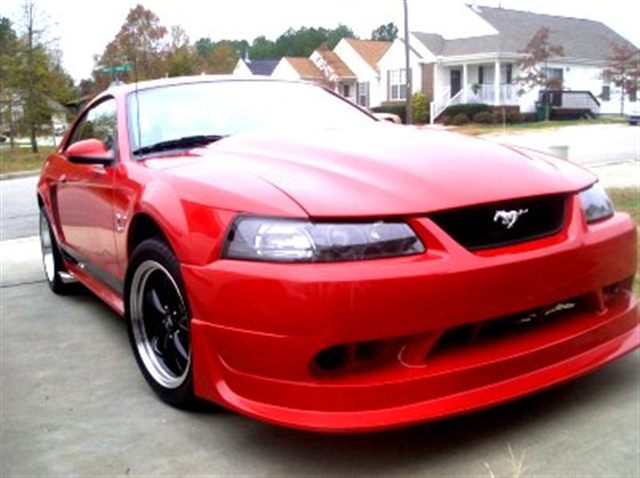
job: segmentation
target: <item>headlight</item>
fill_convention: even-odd
[[[224,258],[279,262],[317,262],[354,261],[416,254],[424,252],[424,246],[407,223],[381,221],[370,223],[351,222],[345,223],[315,223],[307,221],[253,217],[239,217],[233,224],[226,238],[222,254]]]
[[[587,223],[592,223],[609,217],[614,214],[614,209],[612,203],[603,187],[598,182],[590,188],[580,193],[580,199],[582,204],[582,208],[586,218]]]

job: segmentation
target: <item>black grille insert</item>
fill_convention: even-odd
[[[433,221],[456,241],[464,247],[470,250],[478,250],[499,247],[537,239],[558,233],[563,229],[565,221],[568,195],[562,194],[520,199],[439,212],[429,216]]]

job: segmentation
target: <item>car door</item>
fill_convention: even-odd
[[[118,158],[116,135],[116,103],[114,99],[108,98],[89,109],[77,123],[71,133],[67,148],[76,142],[88,139],[97,139],[103,141],[108,149],[112,151],[115,159],[113,165],[87,164],[76,164],[66,158],[65,175],[60,177],[56,189],[56,198],[59,222],[64,238],[64,244],[69,254],[91,273],[109,284],[118,273],[118,265],[114,234],[115,230],[115,221],[113,210],[114,179]]]

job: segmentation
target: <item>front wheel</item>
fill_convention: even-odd
[[[127,322],[130,340],[134,355],[143,375],[154,391],[167,403],[182,408],[193,408],[198,404],[193,392],[191,339],[190,332],[190,312],[177,258],[169,246],[162,240],[157,238],[144,241],[135,249],[130,262],[125,293]]]
[[[69,294],[78,291],[78,285],[74,278],[67,273],[57,241],[51,227],[50,221],[43,205],[40,209],[40,218],[39,231],[41,250],[45,276],[50,289],[57,294]]]

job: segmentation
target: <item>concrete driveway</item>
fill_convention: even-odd
[[[139,374],[129,349],[124,323],[90,294],[65,297],[53,295],[43,281],[37,239],[3,241],[1,251],[1,383],[0,477],[116,476],[450,476],[461,477],[518,476],[514,470],[519,462],[526,466],[524,476],[591,477],[640,477],[640,354],[636,352],[582,379],[514,403],[460,418],[387,432],[361,435],[320,435],[272,427],[220,409],[199,413],[184,413],[158,402]]]

